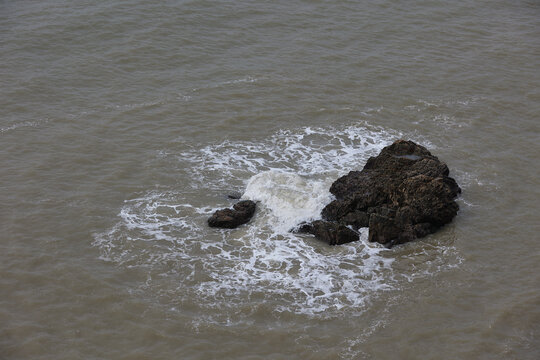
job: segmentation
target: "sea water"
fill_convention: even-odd
[[[395,359],[538,359],[540,352],[539,156],[540,152],[540,5],[534,1],[391,2],[255,1],[123,1],[99,2],[53,0],[0,2],[0,291],[0,359]],[[458,199],[460,210],[453,222],[427,238],[389,249],[367,241],[367,229],[361,229],[358,242],[331,247],[308,235],[294,235],[289,230],[303,221],[319,219],[321,209],[333,199],[328,190],[335,178],[362,168],[368,158],[398,139],[409,139],[421,144],[446,163],[463,192]],[[233,190],[258,203],[254,219],[235,230],[210,229],[205,222],[215,210],[235,204],[227,195]]]

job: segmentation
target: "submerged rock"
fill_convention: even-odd
[[[432,233],[452,220],[456,215],[459,208],[455,200],[461,190],[453,178],[449,178],[449,168],[425,148],[411,141],[399,140],[384,148],[379,155],[368,160],[362,171],[352,171],[347,175],[336,180],[331,186],[330,191],[337,198],[322,210],[321,214],[325,222],[325,226],[313,221],[310,233],[323,240],[333,244],[342,243],[341,236],[352,239],[350,235],[343,235],[346,224],[356,229],[369,226],[369,241],[380,243],[388,247],[414,240]]]
[[[235,204],[232,209],[228,208],[217,210],[208,220],[209,227],[226,228],[232,229],[246,223],[251,219],[255,212],[256,206],[255,202],[248,200],[244,200]]]
[[[242,197],[242,193],[238,191],[230,191],[227,195],[228,198],[231,199],[240,199]]]

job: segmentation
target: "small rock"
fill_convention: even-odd
[[[235,204],[232,209],[228,208],[217,210],[208,220],[208,225],[211,227],[223,228],[227,228],[231,229],[239,226],[246,223],[251,219],[254,214],[256,207],[255,201],[248,200],[244,200]]]
[[[230,191],[227,195],[228,198],[231,199],[240,199],[242,197],[242,193],[238,191]]]
[[[359,240],[358,233],[342,224],[322,220],[318,220],[308,224],[302,224],[297,228],[297,232],[304,233],[309,233],[315,235],[316,238],[329,244],[330,245],[339,245]]]
[[[313,234],[313,227],[312,223],[304,222],[302,222],[290,230],[291,233],[298,234]]]

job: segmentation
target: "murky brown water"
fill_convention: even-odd
[[[0,2],[0,359],[538,359],[540,355],[540,190],[540,4],[536,1],[391,2],[313,1],[296,2],[182,1],[147,2],[138,0],[105,2],[69,1]],[[440,232],[423,240],[389,250],[364,242],[331,248],[311,238],[288,235],[289,226],[315,215],[330,198],[326,190],[335,177],[363,166],[366,159],[397,138],[415,139],[447,163],[463,190],[458,217]],[[255,220],[234,232],[208,229],[204,221],[213,210],[230,204],[225,194],[238,189],[262,200]]]

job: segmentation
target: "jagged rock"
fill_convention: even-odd
[[[389,247],[398,244],[407,242],[434,232],[442,226],[450,222],[456,215],[459,208],[455,199],[461,191],[455,180],[449,177],[449,168],[425,148],[410,141],[399,140],[383,149],[379,155],[368,160],[362,171],[352,171],[347,175],[335,180],[329,191],[337,197],[321,211],[324,220],[337,226],[324,225],[328,231],[337,231],[340,225],[351,225],[354,229],[369,226],[369,241],[378,242]],[[338,235],[324,234],[324,238],[334,238]]]
[[[341,218],[341,222],[347,225],[349,225],[356,229],[369,226],[369,221],[370,217],[368,213],[369,212],[355,210],[346,214],[346,215]]]
[[[370,216],[369,223],[369,235],[368,240],[371,242],[378,242],[382,244],[389,244],[393,245],[394,239],[398,239],[402,231],[395,222],[392,218],[374,213]]]
[[[293,228],[289,230],[289,232],[297,234],[313,234],[313,226],[311,222],[302,222]]]
[[[339,245],[359,240],[359,234],[344,225],[335,222],[331,222],[320,220],[309,223],[302,223],[293,231],[299,233],[307,233],[315,235],[315,237],[331,245]]]
[[[251,219],[254,214],[256,207],[255,201],[248,200],[244,200],[235,204],[232,209],[228,208],[217,210],[208,220],[208,224],[210,227],[225,228],[235,228],[241,225],[247,223]]]

